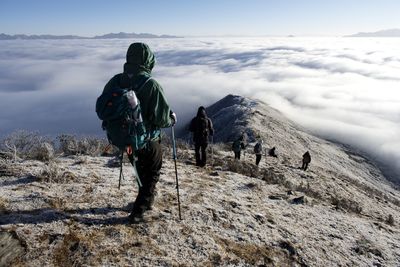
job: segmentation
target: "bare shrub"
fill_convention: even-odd
[[[64,134],[57,137],[57,140],[59,144],[59,151],[67,156],[72,155],[86,155],[97,156],[103,153],[105,149],[108,145],[108,141],[105,138],[87,137],[78,138],[77,136]]]
[[[54,150],[53,145],[47,142],[43,142],[43,143],[37,145],[33,151],[32,152],[32,158],[35,159],[42,161],[49,161],[54,158]]]
[[[59,181],[62,175],[61,176],[61,171],[60,169],[54,161],[50,162],[46,165],[43,168],[37,176],[38,180],[42,182],[47,182],[51,183],[52,182]]]
[[[22,131],[17,131],[4,138],[0,144],[0,150],[3,155],[6,155],[14,160],[25,159],[50,160],[54,155],[53,143],[51,139],[47,137],[41,136],[36,132]]]

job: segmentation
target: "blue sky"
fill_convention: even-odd
[[[197,35],[336,35],[350,34],[361,31],[372,31],[391,28],[400,28],[400,1],[394,0],[337,0],[333,1],[313,0],[202,0],[148,0],[144,1],[126,0],[111,1],[97,0],[0,0],[0,33],[16,34],[20,33],[31,34],[76,34],[90,36],[112,32],[148,32],[158,34]]]

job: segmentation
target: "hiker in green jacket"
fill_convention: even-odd
[[[160,143],[160,129],[172,126],[176,123],[176,115],[171,111],[161,86],[157,81],[152,78],[148,80],[156,61],[153,53],[147,45],[143,43],[134,43],[129,46],[126,56],[126,62],[124,65],[123,72],[114,76],[105,86],[104,91],[111,90],[117,86],[124,88],[134,87],[141,82],[138,81],[146,80],[145,84],[136,93],[141,105],[143,121],[146,129],[150,134],[150,140],[145,148],[135,152],[137,159],[136,166],[138,174],[143,186],[139,188],[139,192],[134,203],[132,211],[129,217],[130,222],[134,223],[142,221],[144,212],[152,209],[152,205],[154,201],[155,189],[160,176],[160,171],[162,164],[162,151]],[[133,155],[130,155],[130,161],[133,162]]]

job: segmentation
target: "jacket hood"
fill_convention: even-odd
[[[132,43],[129,47],[127,51],[126,58],[126,62],[124,66],[124,72],[131,73],[145,72],[150,74],[156,62],[154,54],[151,50],[147,44],[141,43]]]
[[[201,106],[198,108],[197,117],[207,117],[206,111],[204,107],[202,106]]]

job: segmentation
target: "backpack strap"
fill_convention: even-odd
[[[152,77],[150,76],[145,76],[143,75],[138,78],[136,82],[137,83],[133,83],[134,76],[131,74],[127,74],[127,78],[128,76],[130,86],[129,89],[130,90],[135,91],[133,92],[138,93],[151,78],[152,80]]]

